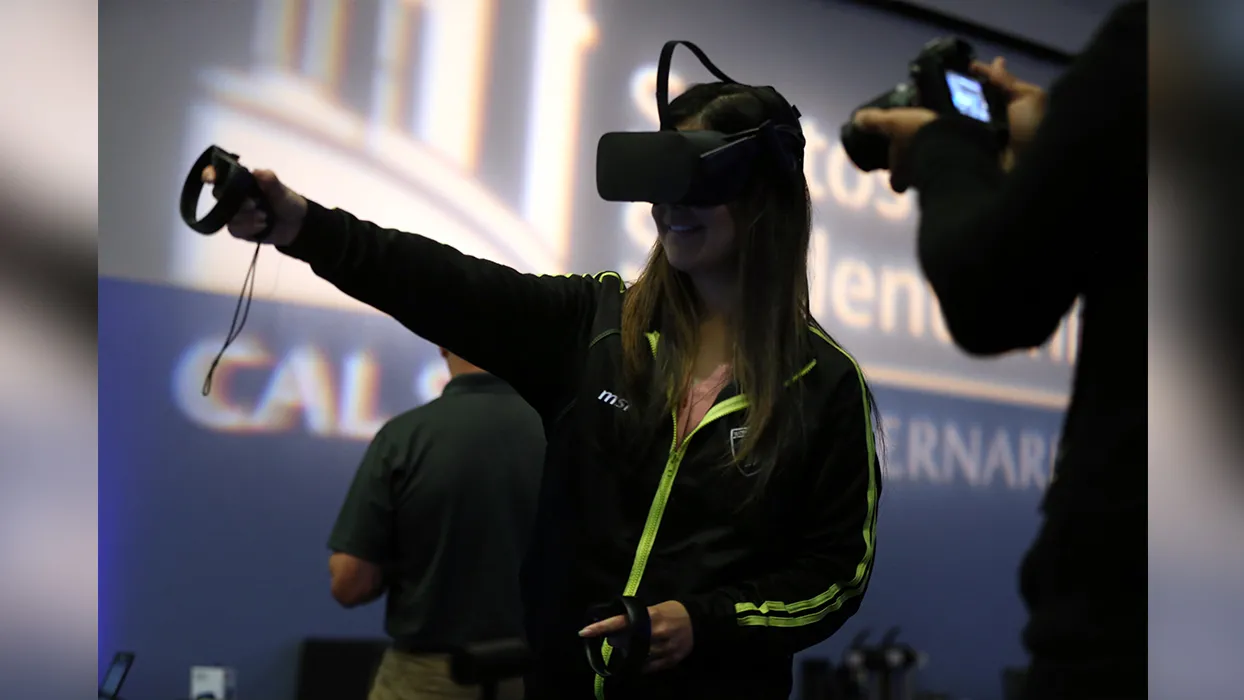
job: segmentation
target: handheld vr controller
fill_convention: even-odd
[[[188,174],[183,187],[180,200],[180,213],[184,222],[193,230],[204,235],[212,235],[223,229],[237,213],[247,199],[253,199],[262,211],[268,214],[268,227],[254,240],[261,241],[269,236],[275,223],[268,204],[251,172],[239,163],[240,157],[214,145],[203,152]],[[197,207],[204,183],[204,171],[210,165],[214,171],[213,195],[218,202],[201,220],[197,216]]]
[[[754,128],[730,134],[708,130],[679,131],[670,114],[668,87],[672,53],[679,44],[686,46],[712,75],[723,82],[740,85],[717,68],[699,47],[687,41],[669,41],[663,47],[658,64],[656,93],[660,130],[655,132],[613,132],[604,134],[598,142],[596,176],[598,193],[604,200],[619,202],[644,202],[704,207],[725,204],[740,198],[750,181],[755,160],[763,154],[775,157],[789,170],[801,169],[805,141],[799,121],[800,112],[770,86],[755,86],[755,94],[763,103],[770,118]]]
[[[909,65],[910,79],[854,110],[850,119],[841,127],[841,141],[848,156],[857,167],[866,172],[889,168],[889,139],[885,135],[862,131],[854,125],[855,112],[867,108],[891,109],[905,107],[924,107],[942,115],[961,114],[989,125],[998,136],[1000,143],[1005,143],[1009,135],[1005,95],[996,87],[973,76],[970,69],[975,54],[970,44],[960,38],[946,37],[930,41]]]
[[[267,215],[267,225],[253,241],[260,244],[271,235],[276,223],[271,207],[250,170],[239,163],[239,156],[214,145],[203,152],[187,175],[180,197],[180,213],[183,220],[192,230],[204,235],[215,234],[227,225],[239,211],[247,199],[253,200],[261,211]],[[247,319],[252,297],[260,246],[256,245],[243,285],[228,333],[220,351],[209,367],[202,390],[204,397],[210,393],[213,375],[229,346],[238,336]],[[217,201],[211,210],[200,219],[197,215],[198,202],[208,178],[206,171],[210,165],[212,171],[213,195]]]
[[[594,672],[601,677],[630,675],[640,672],[648,657],[651,638],[651,620],[646,606],[636,598],[629,596],[620,596],[610,603],[596,606],[589,610],[588,624],[620,615],[625,616],[627,625],[625,632],[608,636],[609,650],[604,649],[605,640],[597,638],[585,638],[583,642],[588,662]]]

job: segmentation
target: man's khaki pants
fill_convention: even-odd
[[[449,656],[445,654],[410,654],[389,649],[385,654],[377,671],[368,700],[479,700],[482,691],[478,686],[468,687],[456,685],[451,678]],[[502,683],[498,692],[498,700],[523,700],[523,687],[521,679],[513,679]]]

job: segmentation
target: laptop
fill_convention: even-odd
[[[118,695],[134,661],[136,655],[131,652],[118,652],[114,657],[99,686],[98,693],[99,700],[118,700]]]

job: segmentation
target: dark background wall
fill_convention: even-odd
[[[932,10],[953,18],[962,18],[991,29],[1001,31],[1072,54],[1076,53],[1086,44],[1094,30],[1113,7],[1120,3],[1116,0],[1018,0],[1003,3],[990,0],[908,0],[908,4]]]
[[[648,128],[651,85],[645,83],[663,40],[685,37],[700,44],[726,72],[741,80],[774,84],[802,108],[809,133],[824,136],[808,159],[818,214],[812,285],[817,317],[861,359],[878,386],[888,428],[887,480],[873,585],[861,613],[838,636],[806,654],[836,656],[856,630],[902,625],[905,638],[932,656],[924,684],[980,700],[1000,696],[999,671],[1024,660],[1017,636],[1024,620],[1014,573],[1035,526],[1076,349],[1074,318],[1043,350],[987,362],[966,360],[948,342],[932,297],[919,280],[912,251],[913,201],[890,193],[882,176],[860,176],[844,160],[833,135],[854,106],[901,80],[907,60],[942,29],[850,3],[803,0],[594,0],[519,0],[494,4],[490,35],[472,34],[469,9],[490,4],[266,0],[224,3],[133,0],[100,10],[100,157],[110,171],[100,182],[100,439],[99,630],[101,666],[119,648],[139,653],[127,700],[184,696],[192,664],[219,663],[237,667],[242,697],[292,698],[297,643],[307,636],[372,637],[380,635],[380,606],[342,612],[328,598],[325,538],[366,440],[385,417],[435,396],[445,376],[433,348],[269,250],[261,255],[256,305],[211,398],[198,395],[203,371],[224,334],[251,251],[229,240],[199,238],[178,221],[174,206],[186,165],[211,142],[238,151],[249,164],[271,167],[308,196],[388,225],[422,232],[468,251],[536,272],[635,270],[653,234],[639,209],[599,202],[590,183],[595,140],[607,130]],[[1014,15],[975,3],[938,3],[1072,51],[1085,40],[1092,12],[1034,2],[1013,4]],[[1012,70],[1041,84],[1057,75],[1056,65],[1010,53]],[[676,72],[688,81],[707,79],[688,54],[675,58]],[[986,58],[1004,50],[986,42],[977,45]],[[1060,34],[1056,18],[1080,17]],[[417,8],[404,23],[399,7]],[[479,100],[462,99],[476,84]]]

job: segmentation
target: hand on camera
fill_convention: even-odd
[[[974,62],[971,69],[977,77],[988,82],[1006,94],[1008,111],[1009,143],[1001,158],[1001,167],[1009,171],[1015,160],[1031,143],[1045,113],[1046,93],[1040,87],[1020,80],[1007,71],[1004,58],[997,57],[990,63]],[[855,115],[855,124],[863,130],[886,135],[890,140],[891,187],[897,192],[903,192],[911,185],[907,177],[905,158],[907,147],[918,130],[938,117],[933,111],[921,108],[862,109]]]
[[[290,245],[298,235],[307,210],[307,200],[280,182],[274,172],[267,170],[254,170],[252,174],[271,209],[271,216],[276,219],[271,235],[262,242],[282,246]],[[236,238],[253,242],[269,225],[268,214],[260,210],[254,199],[247,199],[228,225],[229,233]],[[215,180],[215,169],[209,166],[202,173],[203,182],[212,184]]]
[[[681,662],[694,648],[694,636],[690,616],[683,604],[676,601],[668,601],[648,608],[651,625],[649,656],[644,668],[645,673],[671,668]],[[625,616],[619,615],[588,625],[579,632],[579,637],[604,637],[626,631],[627,621]]]
[[[1046,92],[1038,86],[1018,79],[1006,69],[1005,59],[997,56],[991,63],[973,62],[972,69],[974,74],[1001,90],[1007,96],[1009,136],[1009,149],[1016,155],[1021,154],[1032,142],[1038,127],[1044,116],[1046,108]],[[1011,158],[1004,158],[1004,167],[1009,167]]]
[[[903,193],[909,186],[905,157],[908,145],[913,137],[924,126],[939,116],[931,110],[923,108],[903,108],[883,109],[870,108],[859,110],[854,117],[854,124],[863,131],[883,134],[889,139],[890,149],[888,161],[890,165],[890,186],[896,192]]]

